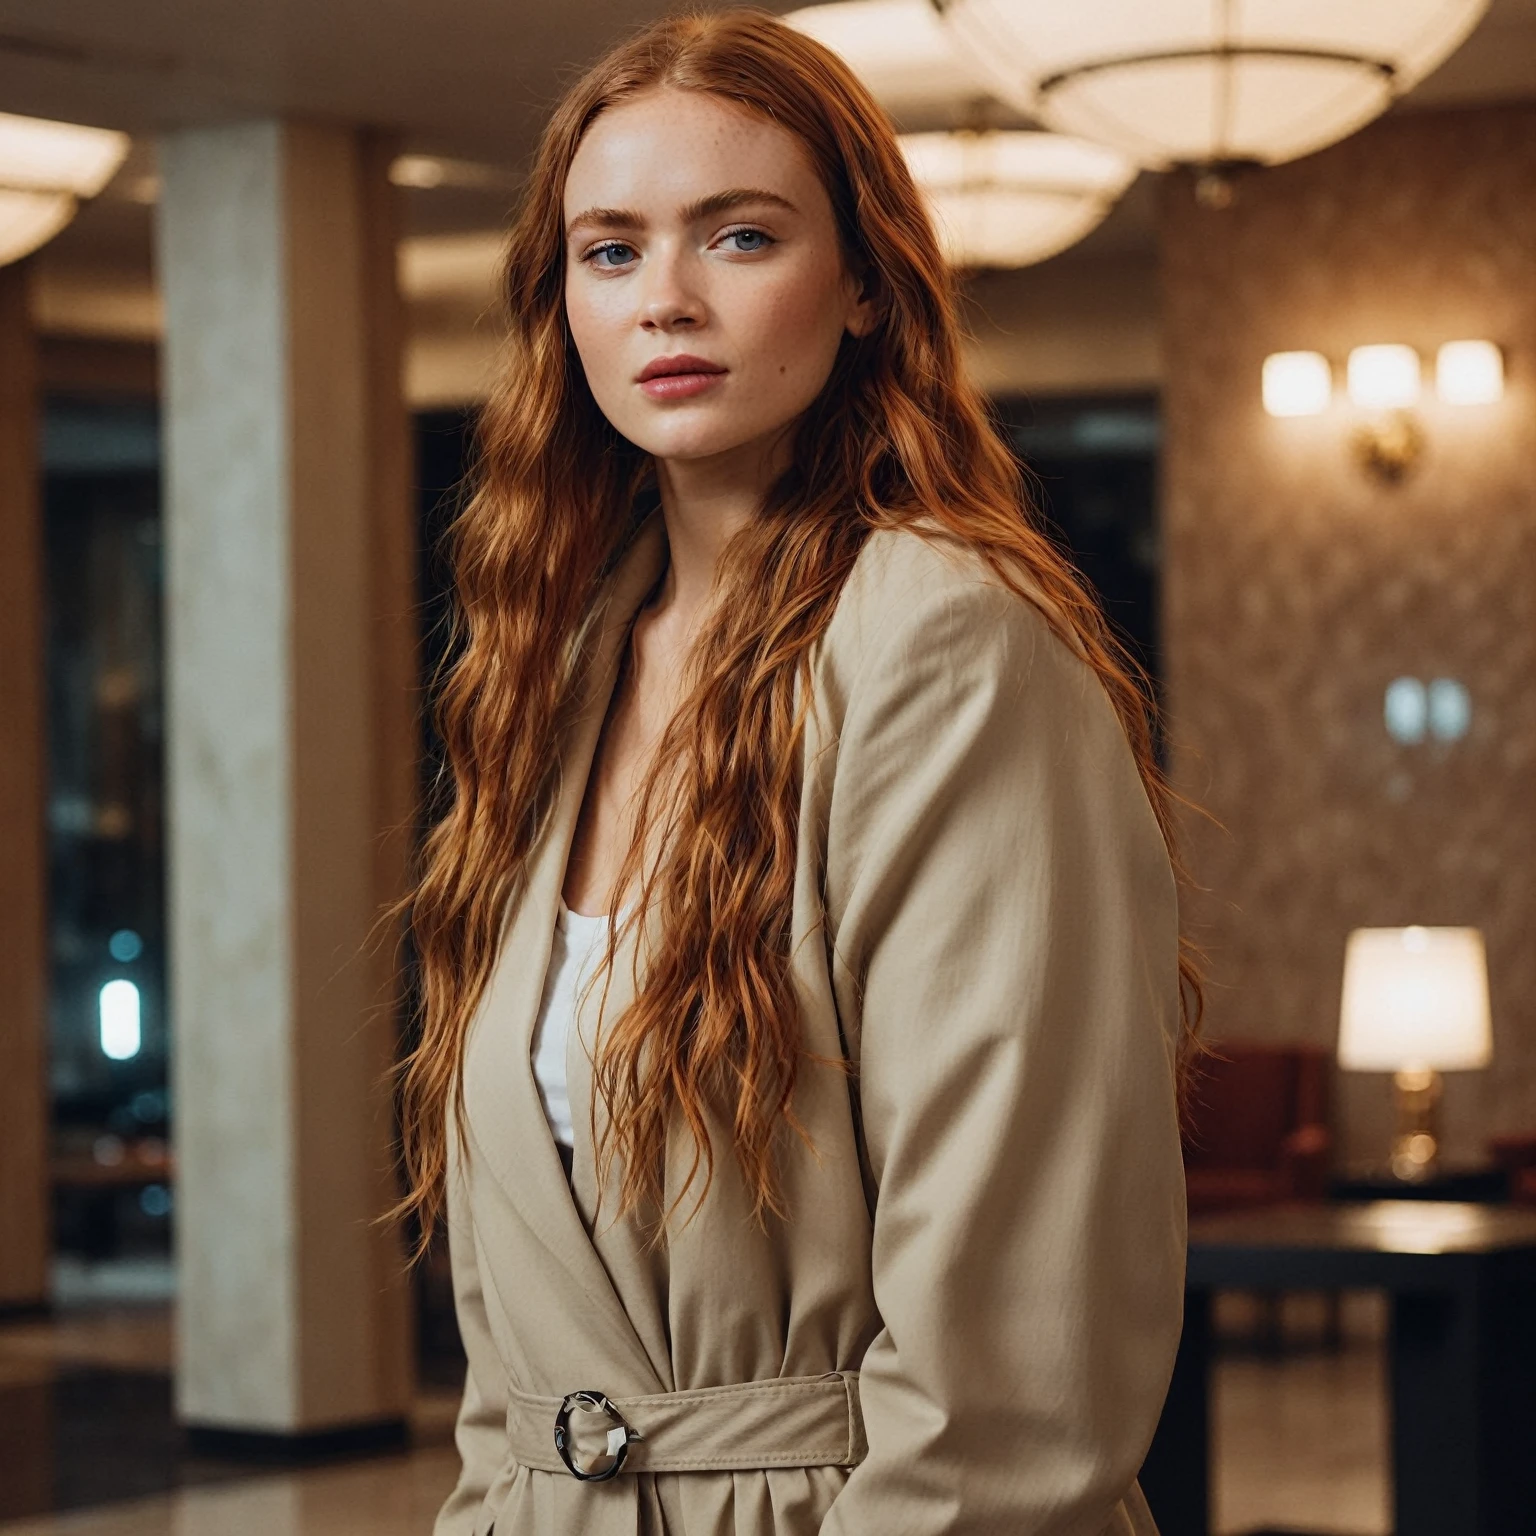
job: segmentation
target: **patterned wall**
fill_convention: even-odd
[[[1487,1130],[1536,1127],[1536,105],[1395,116],[1316,156],[1242,180],[1231,208],[1200,207],[1186,177],[1168,177],[1161,214],[1166,351],[1165,640],[1177,782],[1222,824],[1191,820],[1186,838],[1195,874],[1207,890],[1193,902],[1194,927],[1211,952],[1210,1031],[1214,1037],[1335,1042],[1345,934],[1358,925],[1475,924],[1487,934],[1495,1024],[1495,1067],[1447,1078],[1447,1127],[1454,1154],[1475,1155]],[[1497,407],[1421,406],[1426,449],[1418,470],[1396,488],[1372,482],[1350,455],[1354,409],[1337,401],[1349,348],[1376,341],[1411,342],[1430,360],[1442,340],[1488,337],[1506,349],[1506,395]],[[1471,691],[1471,727],[1463,741],[1398,745],[1384,728],[1383,699],[1389,681],[1399,676],[1457,678]],[[1262,411],[1259,374],[1266,353],[1300,348],[1323,351],[1335,364],[1336,404],[1320,418],[1272,419]],[[1385,1078],[1340,1074],[1340,1118],[1346,1157],[1379,1153],[1391,1117]]]

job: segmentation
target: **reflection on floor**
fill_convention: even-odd
[[[188,1458],[171,1423],[168,1377],[172,1344],[167,1311],[139,1306],[41,1323],[0,1325],[0,1536],[424,1536],[458,1468],[451,1440],[454,1395],[437,1389],[423,1396],[413,1417],[411,1452],[294,1471],[257,1470],[249,1465]],[[1271,1528],[1346,1536],[1388,1536],[1390,1523],[1379,1299],[1367,1295],[1346,1299],[1343,1349],[1333,1353],[1306,1346],[1322,1313],[1310,1298],[1287,1298],[1279,1350],[1266,1349],[1262,1314],[1247,1297],[1222,1297],[1216,1325],[1228,1348],[1217,1369],[1215,1529],[1222,1536]]]
[[[264,1536],[287,1530],[342,1530],[327,1488],[342,1498],[358,1476],[393,1490],[402,1531],[431,1529],[410,1500],[419,1474],[424,1501],[434,1510],[453,1476],[452,1424],[458,1400],[453,1390],[432,1389],[419,1396],[411,1419],[412,1454],[318,1467],[287,1476],[241,1461],[197,1455],[188,1448],[174,1421],[171,1382],[173,1336],[170,1310],[161,1304],[64,1309],[53,1320],[0,1323],[0,1528],[9,1536],[21,1531],[175,1531],[177,1536],[241,1530],[242,1508],[263,1511],[287,1508],[271,1500],[289,1498],[296,1513],[267,1528],[265,1513],[252,1514]],[[92,1510],[60,1521],[50,1513]]]
[[[60,1320],[10,1325],[0,1336],[0,1519],[160,1492],[170,1486],[244,1475],[245,1468],[205,1465],[185,1456],[172,1416],[170,1377],[171,1328],[168,1310],[158,1307],[64,1314]]]
[[[1391,1536],[1392,1514],[1384,1342],[1387,1322],[1385,1299],[1377,1293],[1348,1293],[1339,1300],[1340,1349],[1321,1348],[1329,1323],[1329,1298],[1311,1294],[1266,1298],[1230,1293],[1217,1296],[1214,1321],[1222,1351],[1216,1370],[1213,1409],[1215,1469],[1212,1516],[1217,1536],[1266,1531],[1353,1536]]]
[[[181,1489],[176,1493],[70,1516],[44,1518],[0,1526],[7,1536],[200,1536],[425,1536],[457,1470],[457,1459],[451,1447],[437,1447],[382,1461],[270,1475],[237,1483]]]
[[[1229,1536],[1263,1529],[1356,1536],[1388,1536],[1392,1528],[1387,1461],[1383,1358],[1379,1349],[1351,1347],[1336,1355],[1275,1360],[1233,1359],[1218,1367],[1216,1412],[1217,1474],[1213,1514],[1216,1532]]]

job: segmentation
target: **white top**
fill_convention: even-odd
[[[547,1120],[555,1140],[571,1147],[574,1140],[566,1071],[566,1048],[581,992],[604,957],[610,919],[607,914],[587,915],[571,912],[561,900],[559,908],[541,1003],[533,1039],[534,1070]]]

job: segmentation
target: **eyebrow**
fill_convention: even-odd
[[[683,222],[691,224],[729,211],[746,204],[766,205],[791,213],[799,212],[795,205],[778,193],[759,188],[732,188],[710,194],[693,202],[681,210]],[[643,227],[646,221],[639,212],[630,209],[591,207],[572,217],[566,229],[567,240],[579,229],[590,227],[637,229]]]

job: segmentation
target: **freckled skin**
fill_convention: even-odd
[[[771,120],[707,94],[663,88],[599,115],[577,150],[564,191],[567,224],[588,209],[626,210],[637,217],[580,224],[567,238],[566,309],[573,338],[597,406],[623,436],[663,461],[708,460],[760,453],[778,441],[821,391],[845,333],[864,334],[875,317],[844,265],[830,201],[798,138]],[[655,358],[685,353],[725,368],[719,380],[686,399],[655,400],[640,387],[636,375]],[[690,218],[691,204],[737,188],[772,194],[789,206],[762,197]]]

